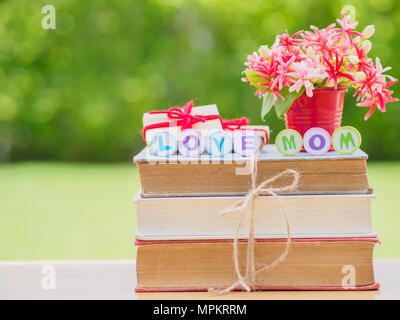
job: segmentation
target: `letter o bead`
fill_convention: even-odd
[[[188,157],[198,157],[204,152],[205,148],[205,140],[200,131],[195,129],[187,129],[179,133],[178,138],[178,150],[181,155]]]
[[[322,128],[316,127],[308,129],[305,133],[303,137],[304,149],[309,153],[313,155],[322,155],[329,151],[331,144],[331,137],[328,131]]]

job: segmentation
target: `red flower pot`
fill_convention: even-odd
[[[332,88],[315,88],[313,91],[313,97],[308,97],[304,92],[300,97],[295,100],[290,108],[284,115],[287,128],[296,130],[303,136],[308,129],[314,127],[320,127],[325,129],[332,135],[337,128],[341,127],[341,123],[345,93],[348,88],[340,88],[336,89]],[[330,151],[334,150],[331,146]],[[304,148],[300,151],[305,151]]]

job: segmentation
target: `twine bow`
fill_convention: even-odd
[[[271,178],[265,180],[256,187],[257,167],[257,162],[254,158],[252,161],[252,171],[251,175],[252,187],[244,198],[233,205],[221,211],[219,215],[224,215],[231,214],[235,212],[240,212],[241,216],[234,236],[233,247],[233,256],[235,272],[238,280],[228,288],[218,291],[212,288],[208,291],[224,294],[240,287],[249,292],[254,289],[256,281],[256,275],[263,271],[270,270],[284,261],[288,255],[292,241],[290,229],[290,224],[285,205],[277,193],[296,190],[300,179],[300,175],[297,171],[290,169],[281,172]],[[282,254],[270,264],[264,264],[256,270],[254,253],[255,241],[254,235],[255,223],[255,214],[254,210],[255,206],[255,201],[260,193],[266,193],[274,197],[279,202],[282,215],[285,221],[287,236],[286,246]],[[242,276],[239,266],[238,241],[241,227],[246,217],[250,218],[248,237],[247,252],[246,275]],[[293,180],[291,184],[285,187],[275,188],[266,186],[285,176],[292,176]]]
[[[149,114],[166,114],[170,120],[176,120],[174,125],[181,127],[181,130],[192,128],[193,125],[200,122],[205,122],[209,120],[213,120],[218,119],[222,120],[220,115],[195,115],[191,114],[192,109],[194,105],[193,101],[189,101],[183,108],[177,107],[173,107],[167,110],[153,111],[149,112]],[[142,133],[144,140],[146,140],[146,133],[148,129],[165,128],[171,126],[171,122],[162,122],[148,125],[144,127]]]

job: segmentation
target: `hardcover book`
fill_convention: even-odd
[[[372,258],[374,245],[378,240],[374,238],[330,238],[328,239],[294,239],[289,253],[286,260],[271,270],[260,272],[257,276],[256,288],[272,290],[361,290],[376,289],[379,285],[375,283]],[[182,241],[177,240],[156,242],[138,241],[137,269],[138,291],[193,291],[206,290],[211,287],[216,288],[221,288],[229,286],[237,280],[235,275],[232,257],[232,240],[214,240]],[[270,263],[280,255],[284,249],[286,239],[258,239],[255,248],[255,257],[259,265]],[[240,268],[245,272],[246,243],[244,241],[239,243]],[[352,277],[350,283],[348,277]]]
[[[137,238],[145,240],[184,239],[216,239],[231,238],[235,233],[239,220],[239,214],[222,215],[218,214],[224,209],[231,206],[242,198],[237,196],[225,197],[218,196],[214,197],[141,198],[140,193],[134,198],[137,205],[137,221],[138,227]],[[375,235],[371,225],[371,204],[374,194],[348,194],[346,195],[286,195],[281,198],[287,209],[290,222],[292,237],[303,238],[353,237],[370,237]],[[284,221],[281,214],[281,209],[278,201],[271,196],[261,196],[255,202],[255,238],[281,238],[287,236]],[[242,227],[240,237],[245,237],[248,230],[248,221]]]
[[[224,195],[245,195],[251,187],[251,180],[250,171],[247,167],[249,158],[243,157],[236,154],[223,158],[217,158],[205,154],[197,158],[193,158],[176,155],[164,158],[150,155],[145,147],[134,159],[138,167],[142,190],[142,197],[160,197]],[[299,172],[301,176],[297,190],[289,193],[308,194],[320,194],[367,193],[369,189],[366,166],[367,154],[360,150],[351,155],[344,155],[334,152],[319,156],[315,156],[303,153],[292,156],[284,156],[279,153],[274,145],[266,145],[262,150],[257,159],[257,184],[287,169],[293,169]],[[289,180],[284,178],[273,184],[274,188],[290,184]]]

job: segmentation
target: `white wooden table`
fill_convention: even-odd
[[[217,295],[205,292],[197,293],[135,293],[134,289],[136,285],[135,260],[73,261],[20,261],[0,262],[0,299],[166,299],[297,299],[400,299],[400,259],[380,259],[374,261],[376,281],[381,284],[381,289],[377,291],[329,292],[316,291],[312,292],[296,291],[290,292],[286,291],[242,292],[236,292],[223,295]]]

